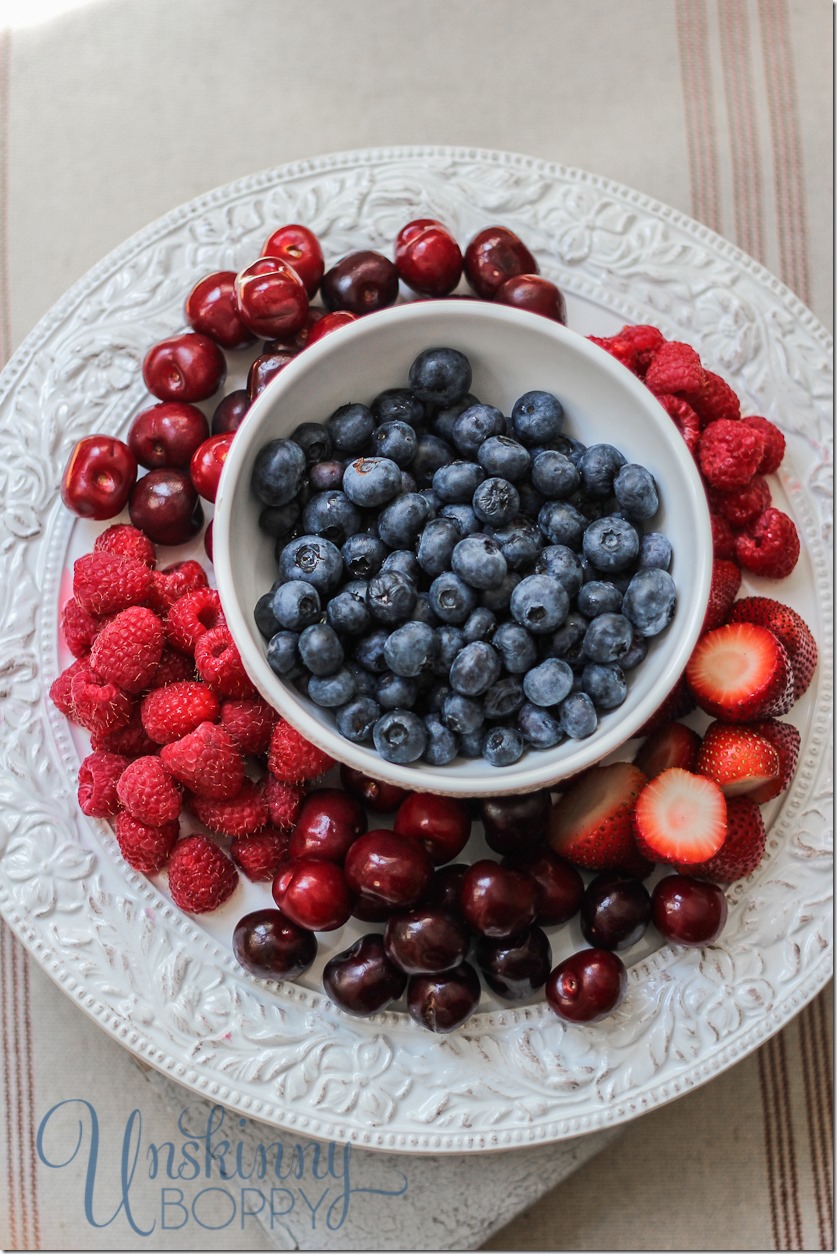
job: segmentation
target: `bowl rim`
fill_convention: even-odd
[[[409,790],[461,797],[519,794],[549,787],[601,761],[632,738],[668,696],[684,670],[702,629],[703,612],[695,614],[679,636],[677,647],[664,672],[643,697],[625,724],[616,722],[602,734],[576,741],[570,761],[566,757],[567,740],[561,741],[565,761],[556,763],[550,750],[528,750],[512,767],[486,767],[485,777],[457,778],[456,765],[435,767],[388,763],[369,747],[357,745],[320,723],[305,707],[300,698],[272,672],[257,645],[235,592],[231,538],[232,501],[241,479],[240,472],[266,417],[303,376],[319,369],[336,345],[330,333],[299,353],[254,400],[230,447],[219,482],[213,519],[213,564],[222,608],[233,639],[240,652],[245,671],[267,703],[312,743],[338,762]],[[512,307],[468,300],[444,301],[410,301],[367,315],[339,329],[339,343],[343,346],[373,338],[383,322],[432,323],[442,309],[477,321],[518,322],[565,345],[589,361],[593,368],[610,374],[642,408],[679,463],[684,476],[688,503],[695,521],[696,563],[688,582],[697,589],[697,605],[704,610],[708,603],[712,568],[712,535],[707,498],[697,467],[679,431],[644,383],[609,353],[580,333],[539,315]]]

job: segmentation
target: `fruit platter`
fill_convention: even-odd
[[[831,975],[831,339],[809,311],[764,269],[697,223],[605,179],[507,154],[439,148],[344,153],[242,179],[175,210],[126,242],[69,291],[22,344],[0,378],[3,702],[0,909],[13,929],[65,992],[126,1047],[192,1089],[250,1116],[303,1134],[403,1152],[472,1152],[556,1140],[627,1120],[702,1083],[755,1048],[811,999]],[[504,786],[520,761],[595,739],[614,719],[666,634],[682,630],[690,574],[665,534],[666,484],[614,446],[565,427],[562,401],[537,379],[501,408],[471,390],[471,363],[455,346],[417,341],[410,369],[367,396],[346,395],[261,447],[244,487],[254,522],[276,550],[276,578],[244,612],[255,627],[270,677],[324,710],[335,726],[328,753],[279,712],[247,662],[213,569],[213,507],[221,520],[238,437],[301,370],[397,307],[414,301],[502,305],[524,324],[552,322],[662,415],[701,494],[711,569],[685,666],[663,676],[660,704],[614,749],[532,791]],[[418,764],[451,772],[478,761],[492,784],[471,794],[437,795],[420,784]],[[370,770],[341,762],[340,740],[369,748]]]

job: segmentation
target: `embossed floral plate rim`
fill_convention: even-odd
[[[0,911],[47,972],[118,1041],[189,1088],[254,1118],[303,1134],[411,1153],[480,1151],[562,1139],[629,1119],[701,1083],[757,1047],[814,996],[830,976],[831,642],[830,570],[831,338],[801,302],[761,266],[691,218],[607,179],[522,156],[474,149],[402,148],[334,154],[240,179],[174,210],[131,238],[85,275],[29,334],[0,377],[0,579],[15,592],[0,609],[0,673],[5,681],[0,759]],[[730,889],[730,922],[720,944],[705,951],[658,950],[631,966],[627,1002],[612,1018],[589,1028],[565,1028],[542,1004],[482,1013],[455,1034],[437,1039],[394,1012],[363,1021],[342,1017],[322,996],[295,985],[265,985],[241,972],[218,937],[172,907],[163,890],[123,865],[108,825],[85,820],[75,805],[76,742],[45,696],[58,667],[57,614],[60,582],[74,525],[57,500],[56,485],[71,443],[92,429],[118,431],[143,400],[138,366],[149,343],[181,325],[183,292],[207,269],[236,268],[261,246],[268,222],[304,220],[324,237],[330,257],[361,245],[385,248],[407,216],[442,216],[462,239],[492,219],[521,230],[547,273],[589,321],[580,330],[605,333],[623,321],[655,321],[668,336],[694,342],[707,364],[731,379],[751,412],[763,412],[786,429],[791,456],[780,488],[806,539],[805,571],[782,586],[817,619],[823,654],[815,685],[795,712],[803,731],[803,752],[794,786],[770,809],[769,855],[754,876]]]

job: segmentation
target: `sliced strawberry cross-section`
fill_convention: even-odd
[[[551,815],[549,842],[553,850],[574,865],[593,870],[621,870],[644,877],[652,868],[638,854],[634,839],[632,817],[636,800],[646,782],[646,775],[632,763],[619,762],[591,768],[578,778],[556,804]]]
[[[793,675],[787,652],[774,634],[766,628],[745,622],[724,625],[705,634],[694,649],[686,668],[686,678],[699,706],[714,717],[733,722],[742,722],[786,713],[793,703]]]
[[[723,844],[726,836],[726,801],[717,783],[713,780],[673,766],[659,775],[643,788],[637,800],[634,812],[634,828],[637,847],[642,854],[651,860],[684,865],[703,862],[715,855]]]
[[[818,660],[817,644],[809,627],[799,613],[787,605],[772,598],[761,596],[748,596],[734,602],[729,618],[729,622],[748,622],[765,627],[777,637],[787,652],[793,672],[794,684],[794,699],[798,700],[810,685]]]
[[[635,755],[634,764],[650,779],[675,766],[688,770],[694,770],[701,739],[696,731],[682,723],[674,721],[661,727],[646,739]]]
[[[677,870],[721,883],[728,883],[752,873],[762,860],[766,846],[767,836],[759,807],[751,797],[733,797],[727,801],[727,834],[724,842],[717,854],[701,864],[677,864]]]

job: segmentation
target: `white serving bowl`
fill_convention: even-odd
[[[712,562],[712,539],[706,498],[695,464],[672,420],[644,385],[607,353],[578,334],[543,317],[498,305],[451,300],[409,303],[362,318],[303,351],[257,398],[234,439],[221,477],[213,525],[214,565],[223,610],[249,676],[266,700],[302,734],[340,762],[407,789],[470,797],[531,791],[549,786],[599,761],[632,737],[664,700],[682,672],[698,637],[708,599]],[[266,645],[253,620],[254,605],[277,577],[274,543],[256,524],[261,507],[249,486],[257,453],[266,441],[288,435],[302,421],[325,421],[338,406],[353,401],[368,403],[384,388],[406,386],[410,364],[423,349],[445,345],[466,353],[473,368],[472,393],[508,413],[517,397],[534,388],[552,391],[564,404],[566,432],[587,444],[612,442],[629,460],[646,466],[657,480],[662,508],[648,526],[666,533],[675,551],[671,572],[679,589],[675,616],[666,630],[651,641],[647,658],[629,674],[629,694],[620,708],[602,715],[594,735],[544,751],[527,750],[515,765],[498,769],[481,760],[459,759],[447,767],[387,763],[372,747],[353,744],[338,733],[332,712],[321,709],[275,675],[266,662]]]

